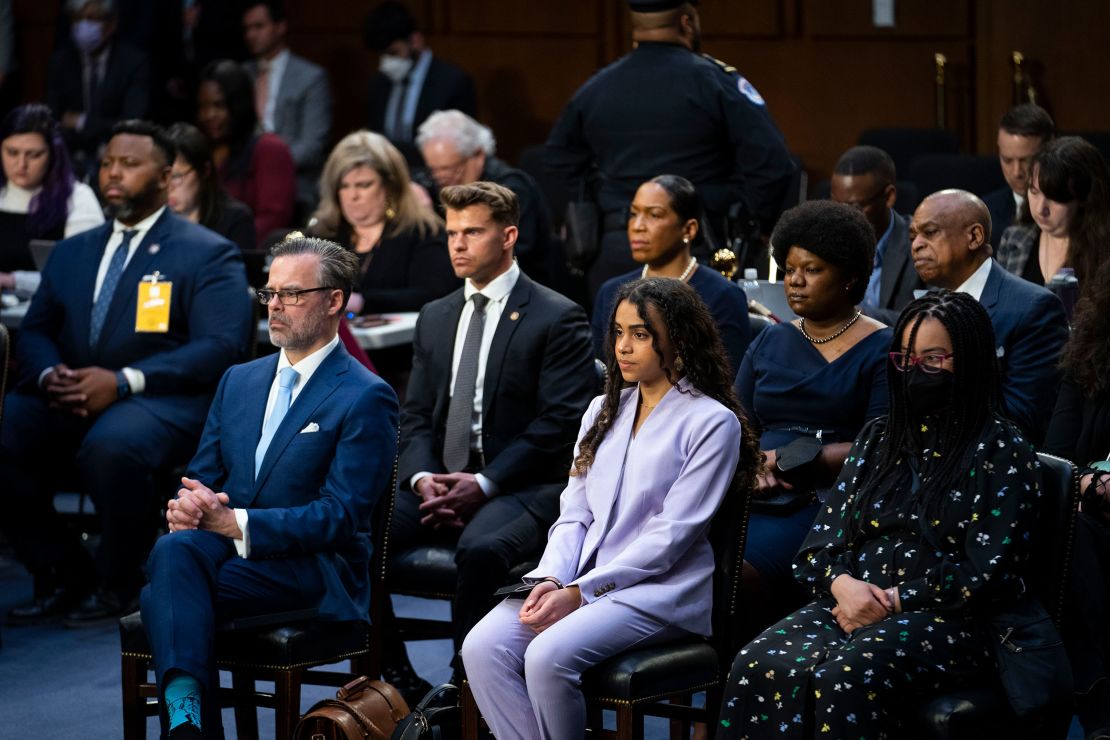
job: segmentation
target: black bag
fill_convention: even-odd
[[[565,214],[565,250],[568,267],[578,274],[584,273],[593,262],[599,253],[602,226],[600,210],[596,202],[589,195],[589,187],[587,182],[583,180],[578,198],[567,204]]]
[[[805,468],[817,459],[822,449],[822,441],[819,437],[802,436],[777,449],[775,468],[784,473],[794,471],[797,482],[794,489],[780,492],[770,497],[752,497],[752,511],[769,515],[788,516],[811,504],[815,499],[815,491],[809,480],[802,481],[798,473],[804,473]]]
[[[1024,594],[1011,606],[998,609],[990,619],[991,641],[998,667],[999,678],[1012,708],[1019,717],[1026,717],[1044,709],[1055,706],[1069,707],[1073,693],[1073,682],[1071,669],[1061,636],[1046,610],[1035,598]]]
[[[408,716],[402,719],[394,730],[391,740],[458,740],[461,736],[461,714],[459,692],[458,688],[451,684],[442,684],[429,691]]]

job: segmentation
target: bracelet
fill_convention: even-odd
[[[565,587],[560,580],[552,576],[542,578],[541,582],[545,581],[554,583],[557,587],[557,589],[562,589]]]

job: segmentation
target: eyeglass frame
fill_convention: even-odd
[[[322,286],[309,289],[294,289],[283,290],[259,289],[254,292],[261,305],[268,306],[275,296],[279,302],[282,306],[299,305],[301,295],[309,293],[327,290],[341,290],[332,286]],[[293,298],[292,302],[287,302],[282,296],[282,294]]]
[[[915,366],[920,366],[923,372],[934,374],[944,370],[943,365],[944,361],[951,359],[956,355],[952,353],[929,353],[919,356],[914,356],[910,353],[904,352],[889,352],[888,357],[898,372],[908,372]],[[940,365],[933,366],[925,364],[926,358],[939,358]]]
[[[170,183],[176,186],[181,184],[191,173],[197,172],[195,168],[191,167],[183,172],[173,172],[171,167]]]

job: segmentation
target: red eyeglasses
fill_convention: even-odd
[[[907,352],[889,352],[889,358],[896,369],[902,372],[907,372],[918,364],[924,372],[936,373],[944,370],[944,362],[954,357],[953,353],[942,354],[932,353],[916,357]]]

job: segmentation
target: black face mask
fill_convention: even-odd
[[[916,418],[937,413],[945,409],[950,405],[954,379],[954,374],[946,369],[933,373],[924,371],[920,365],[916,365],[907,372],[906,385],[911,415]]]

